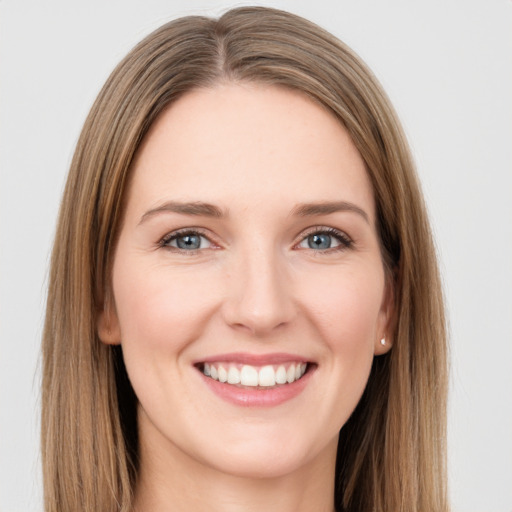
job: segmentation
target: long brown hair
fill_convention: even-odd
[[[394,283],[395,318],[389,336],[394,346],[388,354],[375,358],[368,385],[356,410],[340,432],[336,474],[335,504],[338,511],[439,512],[447,510],[445,454],[447,363],[444,309],[435,253],[425,207],[408,146],[393,109],[374,76],[349,48],[319,27],[295,15],[273,9],[244,7],[227,12],[219,20],[190,16],[166,24],[137,45],[112,73],[90,111],[74,154],[60,212],[52,258],[43,345],[42,454],[46,512],[130,511],[138,469],[138,445],[135,413],[136,399],[127,377],[120,348],[100,343],[97,333],[97,313],[110,304],[110,273],[133,157],[152,123],[168,105],[193,88],[212,86],[220,81],[265,83],[300,91],[332,112],[347,129],[364,160],[373,185],[383,259],[389,277]]]

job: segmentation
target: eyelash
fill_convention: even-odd
[[[342,251],[352,248],[354,242],[343,232],[331,227],[317,226],[308,230],[302,234],[300,240],[293,245],[296,247],[310,236],[326,234],[333,237],[339,242],[340,246],[319,250],[314,250],[310,248],[311,252],[323,254]],[[201,248],[197,249],[182,249],[168,245],[177,238],[189,235],[198,235],[208,240],[211,244],[216,245],[207,234],[201,228],[186,228],[166,234],[158,243],[158,247],[174,252],[185,253],[192,256],[202,250]]]
[[[318,226],[306,231],[301,237],[299,244],[306,240],[309,236],[313,235],[317,235],[326,234],[336,239],[340,244],[339,246],[325,249],[323,250],[317,250],[309,249],[318,254],[323,254],[343,251],[352,248],[353,244],[353,240],[349,238],[347,234],[337,229],[330,227],[326,227]]]
[[[198,235],[208,240],[210,243],[215,245],[211,239],[204,231],[199,228],[185,228],[180,230],[174,231],[165,235],[158,243],[159,247],[173,252],[184,253],[189,255],[193,255],[202,249],[187,249],[189,250],[182,249],[168,245],[172,241],[178,239],[176,238],[183,237],[189,235]]]

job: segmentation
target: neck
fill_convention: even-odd
[[[230,474],[211,466],[207,465],[185,453],[175,445],[167,442],[165,450],[144,441],[145,436],[141,436],[140,457],[140,470],[135,495],[134,512],[191,512],[208,510],[212,512],[309,512],[334,512],[334,476],[337,439],[328,444],[326,448],[312,460],[286,474],[270,477],[252,477],[248,475]]]

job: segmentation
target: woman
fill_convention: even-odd
[[[64,195],[53,254],[44,341],[42,447],[46,511],[77,510],[359,510],[394,511],[446,510],[444,437],[446,386],[446,355],[443,305],[434,251],[423,201],[406,142],[393,110],[373,76],[348,48],[318,27],[294,15],[266,8],[239,8],[215,20],[193,16],[168,23],[145,39],[117,66],[93,106],[77,146]]]

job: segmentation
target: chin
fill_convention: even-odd
[[[211,467],[226,474],[251,479],[259,479],[284,477],[299,471],[302,467],[311,463],[324,449],[332,449],[335,457],[337,439],[333,446],[331,442],[326,446],[320,446],[311,443],[304,439],[300,439],[297,431],[294,435],[287,432],[274,432],[264,429],[250,438],[233,441],[233,438],[209,447],[214,449],[205,449],[203,461]]]
[[[299,452],[295,450],[295,453],[283,453],[278,456],[270,454],[272,453],[267,454],[247,452],[236,455],[233,454],[229,457],[224,459],[221,464],[211,465],[216,470],[229,475],[249,479],[269,479],[285,477],[297,472],[306,462]]]

